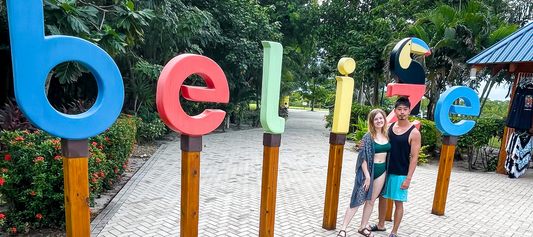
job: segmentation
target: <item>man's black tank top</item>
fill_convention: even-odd
[[[415,127],[414,125],[401,135],[397,135],[393,132],[393,128],[395,124],[394,122],[389,128],[389,140],[391,145],[390,156],[390,162],[388,171],[390,175],[391,174],[407,176],[409,168],[411,147],[409,143],[409,136],[411,132]]]

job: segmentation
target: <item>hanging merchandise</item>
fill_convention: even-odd
[[[533,108],[533,79],[530,75],[529,77],[521,77],[517,85],[515,93],[506,123],[506,127],[522,130],[528,130],[532,128]]]
[[[505,167],[507,171],[510,178],[517,178],[523,174],[524,174],[528,167],[529,163],[531,159],[533,146],[533,140],[531,136],[526,132],[515,131],[510,137],[506,146],[507,158],[506,157]]]

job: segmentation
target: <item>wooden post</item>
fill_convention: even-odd
[[[504,132],[503,136],[501,140],[500,150],[498,158],[498,161],[496,173],[503,174],[507,174],[507,170],[505,168],[505,162],[507,158],[506,145],[508,140],[509,134],[514,132],[514,129],[506,126],[504,128]]]
[[[66,227],[67,237],[89,237],[90,235],[89,192],[88,173],[88,155],[89,157],[88,143],[88,139],[80,140],[74,140],[62,139],[61,142],[63,161],[64,187],[65,203]]]
[[[503,174],[507,174],[507,172],[504,166],[507,157],[506,148],[507,139],[508,139],[510,133],[514,132],[514,129],[508,128],[506,125],[504,128],[504,132],[503,136],[501,140],[500,150],[498,158],[498,163],[496,173]],[[516,90],[516,87],[519,79],[517,73],[515,73],[515,78],[513,84],[511,96],[510,95],[510,100],[507,114],[509,114],[510,109],[513,101]],[[516,68],[516,64],[511,64],[510,72],[512,68],[514,72]]]
[[[440,162],[439,163],[439,168],[436,186],[432,210],[432,214],[439,215],[444,215],[446,201],[453,162],[455,148],[457,144],[458,136],[443,136],[443,144],[441,150]]]
[[[198,237],[199,203],[200,158],[200,153],[202,149],[202,136],[197,136],[181,135],[182,164],[181,177],[181,206],[180,229],[180,237]]]
[[[279,150],[281,139],[281,134],[277,134],[263,133],[263,143],[264,147],[263,160],[262,183],[261,192],[260,217],[259,230],[259,237],[274,237],[275,210],[276,202],[277,185]]]
[[[336,228],[337,217],[339,196],[341,175],[343,154],[344,146],[346,138],[346,134],[330,133],[330,147],[328,169],[326,188],[326,194],[324,207],[323,222],[322,227],[328,230],[332,230]]]
[[[394,202],[393,201],[392,199],[388,198],[387,201],[387,210],[385,218],[385,221],[392,221],[393,207]]]

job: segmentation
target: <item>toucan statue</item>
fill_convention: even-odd
[[[390,70],[393,77],[398,83],[417,84],[425,84],[426,72],[419,62],[412,60],[410,55],[411,53],[428,56],[431,52],[427,44],[419,38],[404,38],[396,44],[391,53],[390,62]],[[412,108],[411,114],[415,115],[419,113],[419,109],[420,105],[419,104]]]

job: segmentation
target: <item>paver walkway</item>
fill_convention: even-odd
[[[400,227],[399,236],[533,236],[533,174],[531,170],[519,179],[510,179],[505,176],[492,173],[474,173],[454,169],[452,173],[445,216],[430,215],[438,169],[435,165],[418,166],[412,181],[408,201],[405,205],[404,221]],[[258,236],[262,162],[262,128],[242,131],[210,134],[203,137],[204,146],[201,156],[200,184],[199,236]],[[328,161],[329,143],[329,131],[324,128],[324,112],[314,112],[290,109],[290,118],[287,122],[280,150],[275,230],[275,236],[334,236],[338,231],[321,229]],[[180,226],[180,143],[177,141],[171,144],[163,145],[135,175],[106,208],[92,223],[92,236],[179,236]],[[347,144],[344,155],[337,226],[339,230],[352,192],[356,155]],[[357,232],[362,210],[359,210],[348,229],[349,236],[360,236]],[[377,206],[371,218],[371,224],[377,220]],[[375,236],[389,236],[385,233],[375,232]],[[390,230],[393,223],[387,222],[386,227]]]

